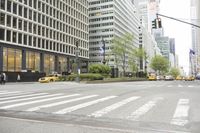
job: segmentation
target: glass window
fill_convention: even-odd
[[[5,0],[1,0],[0,3],[0,8],[3,10],[5,10]]]
[[[0,40],[4,40],[5,35],[3,34],[5,34],[5,30],[0,28]]]
[[[29,32],[32,33],[32,23],[29,23]]]
[[[32,10],[29,9],[29,19],[32,20]]]
[[[22,33],[18,33],[18,43],[21,44],[22,44]]]
[[[27,0],[24,0],[24,4],[28,5],[27,4]]]
[[[36,37],[33,37],[33,46],[36,47],[36,41],[37,43],[36,38]]]
[[[19,5],[19,16],[22,16],[22,7],[23,6]]]
[[[15,53],[16,51],[15,56],[15,64],[16,62],[15,67],[15,71],[18,71],[16,72],[21,71],[22,65],[22,51],[20,50],[16,50]]]
[[[18,21],[18,29],[21,30],[22,30],[22,20],[20,18]]]
[[[17,14],[17,4],[15,3],[13,3],[13,13],[16,14]]]
[[[7,11],[11,12],[11,0],[8,0],[7,3]]]
[[[27,35],[24,35],[24,45],[27,45]]]
[[[59,57],[59,60],[58,73],[62,74],[60,73],[64,72],[67,72],[67,58],[65,57]]]
[[[29,45],[30,46],[32,46],[32,36],[29,36],[29,41],[28,39]]]
[[[13,17],[13,28],[17,28],[17,18]]]
[[[32,7],[32,0],[29,0],[29,6]]]
[[[24,17],[27,18],[27,8],[24,8]]]
[[[54,70],[55,67],[54,65],[55,63],[55,56],[46,54],[44,56],[44,69],[46,74],[52,74],[50,73],[54,72],[55,68]]]
[[[17,37],[17,33],[15,32],[14,31],[12,37],[14,38],[11,40],[15,43],[16,43]]]
[[[0,24],[5,25],[5,14],[4,13],[0,13]]]
[[[22,54],[21,50],[14,49],[10,48],[4,48],[3,51],[4,58],[3,59],[4,64],[3,69],[5,71],[12,71],[10,72],[17,71],[21,71],[22,59]]]
[[[7,30],[6,37],[6,41],[11,41],[11,31]]]
[[[27,31],[27,21],[24,21],[24,31]]]
[[[11,16],[7,15],[7,26],[11,27]]]

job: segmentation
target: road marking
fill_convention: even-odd
[[[170,87],[170,88],[174,86],[170,85],[166,86],[169,87]]]
[[[0,98],[11,97],[12,96],[16,96],[28,94],[33,94],[33,92],[22,92],[20,93],[12,94],[8,94],[0,96]]]
[[[7,92],[9,91],[5,90],[6,91],[3,90],[1,91],[0,92],[0,93]]]
[[[179,84],[178,87],[183,87],[183,86]]]
[[[114,104],[107,107],[101,110],[95,112],[88,116],[96,117],[100,117],[118,108],[126,104],[139,98],[141,97],[137,96],[133,96],[135,97],[131,97],[127,99],[126,99]]]
[[[36,93],[38,94],[33,94],[23,95],[25,94],[21,95],[10,97],[8,97],[0,98],[1,102],[3,100],[8,100],[13,99],[26,97],[35,96],[49,94],[47,93]],[[26,92],[26,94],[27,94],[27,93]]]
[[[82,100],[87,99],[94,97],[97,97],[99,95],[91,95],[89,96],[88,96],[77,98],[64,101],[54,103],[50,104],[43,105],[36,107],[25,110],[28,111],[36,111],[41,109],[44,108],[52,107],[64,104],[73,102]]]
[[[18,93],[22,93],[19,91],[14,91],[12,92],[1,92],[0,95],[7,94]]]
[[[80,104],[70,107],[60,110],[56,112],[53,113],[55,114],[64,114],[69,113],[76,110],[86,107],[99,103],[116,97],[118,96],[109,96],[107,97],[106,97],[92,101],[81,104]]]
[[[173,116],[173,118],[171,122],[171,124],[181,126],[183,126],[188,123],[188,119],[189,107],[189,99],[180,99],[177,105],[177,107]]]
[[[44,96],[40,96],[28,98],[18,99],[11,100],[5,101],[0,102],[0,104],[9,103],[23,101],[30,100],[42,98],[54,96],[62,95],[64,94],[59,93],[59,94],[45,95],[45,94],[44,92]]]
[[[163,100],[163,98],[161,97],[160,97],[153,99],[153,100],[148,102],[144,105],[142,106],[131,114],[131,115],[127,117],[127,119],[134,120],[136,120],[143,115],[153,108],[155,105],[156,107],[157,102],[161,100]]]
[[[195,87],[190,85],[187,87],[191,88]]]
[[[0,107],[0,109],[7,109],[11,108],[16,107],[27,105],[38,103],[43,102],[54,100],[65,98],[70,97],[77,96],[81,94],[73,94],[71,95],[60,96],[56,97],[50,98],[38,100],[29,102],[26,102],[15,104],[10,105],[6,106]]]

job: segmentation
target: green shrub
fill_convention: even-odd
[[[109,74],[111,72],[111,68],[109,66],[101,64],[91,64],[89,67],[89,73],[96,73],[105,74]]]
[[[100,74],[96,74],[88,73],[86,74],[80,74],[80,80],[103,80],[104,77]],[[68,81],[74,81],[76,79],[77,75],[75,74],[71,75],[70,74],[67,78]]]

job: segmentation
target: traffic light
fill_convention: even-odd
[[[158,28],[162,28],[162,23],[160,18],[158,18]]]
[[[155,18],[152,22],[152,29],[156,29],[157,27],[157,20]]]

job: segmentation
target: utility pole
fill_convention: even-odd
[[[79,49],[79,40],[76,40],[75,42],[76,46],[76,50],[75,51],[76,55],[76,59],[77,71],[76,82],[79,83],[80,81],[80,67],[79,54],[80,50]]]
[[[102,46],[103,50],[103,64],[105,65],[106,62],[105,57],[105,41],[102,36],[102,40],[103,48]]]

